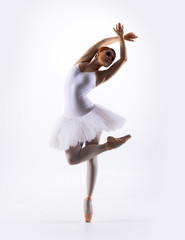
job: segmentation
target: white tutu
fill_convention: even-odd
[[[65,116],[64,114],[58,119],[50,137],[49,142],[49,146],[59,150],[67,150],[70,146],[74,147],[79,143],[83,143],[86,141],[90,141],[95,138],[97,134],[102,132],[102,130],[109,131],[115,130],[120,128],[126,123],[126,119],[121,116],[98,104],[94,104],[93,109],[88,113],[82,116],[70,118]]]

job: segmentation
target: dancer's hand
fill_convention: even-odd
[[[123,25],[120,24],[122,23],[118,23],[117,25],[116,23],[116,28],[117,29],[113,28],[115,32],[118,36],[119,37],[124,37],[124,29]]]
[[[124,35],[124,39],[128,41],[133,41],[134,43],[134,40],[132,39],[138,38],[133,32],[129,32],[131,33],[128,33]]]

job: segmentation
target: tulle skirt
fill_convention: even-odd
[[[49,139],[49,146],[56,149],[61,150],[67,150],[70,146],[74,147],[79,143],[83,143],[86,141],[90,141],[95,138],[97,134],[102,133],[102,130],[107,131],[107,132],[121,128],[125,124],[126,120],[125,118],[121,116],[98,104],[94,104],[93,109],[88,113],[82,116],[69,118],[63,114],[56,122],[52,132]]]

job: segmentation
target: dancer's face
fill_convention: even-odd
[[[109,49],[110,50],[104,50],[98,53],[98,60],[101,65],[105,67],[107,67],[111,65],[115,58],[115,54],[114,54],[113,50]]]

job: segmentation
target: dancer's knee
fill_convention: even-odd
[[[65,150],[66,157],[67,161],[70,165],[74,165],[76,164],[78,160],[79,152],[83,144],[78,144],[78,145],[74,147],[70,147],[69,149]]]
[[[73,160],[70,156],[66,156],[66,157],[68,164],[73,165],[74,165],[74,161]]]
[[[66,155],[67,162],[71,165],[75,165],[75,164],[77,160],[77,156],[74,155],[74,153],[72,154],[67,150],[65,151]]]

